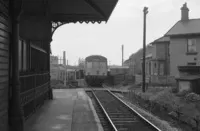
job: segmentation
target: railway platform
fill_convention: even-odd
[[[48,101],[33,115],[26,121],[25,126],[25,131],[102,131],[103,129],[100,123],[100,121],[97,115],[90,99],[84,91],[83,89],[55,89],[53,92],[54,98],[52,101]]]

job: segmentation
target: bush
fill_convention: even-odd
[[[192,91],[188,90],[183,90],[185,91],[182,91],[176,94],[178,95],[176,96],[183,97],[190,93]]]
[[[190,93],[186,95],[185,99],[188,101],[193,101],[191,102],[200,101],[200,95],[194,93]]]
[[[178,88],[176,87],[172,87],[171,90],[172,93],[178,93]]]

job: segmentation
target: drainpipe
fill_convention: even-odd
[[[48,62],[47,60],[48,64],[48,68],[47,66],[49,74],[49,86],[48,84],[49,88],[49,94],[48,92],[49,96],[49,100],[50,98],[52,101],[53,97],[53,91],[51,87],[51,81],[50,68],[50,55],[51,43],[50,45],[51,41],[49,41],[47,42],[48,46],[47,52],[48,56]]]
[[[19,67],[19,60],[18,56],[19,52],[19,17],[18,17],[20,13],[17,13],[15,6],[16,2],[13,0],[11,0],[10,3],[11,18],[12,30],[11,41],[12,53],[11,51],[12,59],[12,73],[11,88],[12,86],[11,93],[11,98],[9,102],[9,119],[10,131],[24,131],[24,116],[23,109],[21,105],[20,96],[20,86]]]

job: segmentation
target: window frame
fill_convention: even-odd
[[[196,55],[198,53],[197,50],[197,40],[194,38],[188,38],[187,41],[187,50],[186,54],[189,55]],[[195,43],[195,50],[197,51],[191,52],[193,51],[189,51],[189,45],[190,47],[189,43],[190,39],[192,42],[194,39]]]

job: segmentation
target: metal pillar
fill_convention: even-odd
[[[66,80],[67,76],[66,78],[67,73],[66,69],[67,71],[66,64],[65,66],[65,70],[64,73],[65,71],[64,76],[64,86],[66,86]]]
[[[11,43],[12,51],[11,49],[12,61],[12,72],[11,87],[12,85],[11,94],[12,94],[11,98],[9,102],[9,121],[10,131],[23,131],[24,129],[24,115],[20,100],[20,88],[19,69],[19,60],[18,56],[19,52],[19,16],[19,12],[17,12],[15,6],[16,2],[13,0],[11,0],[10,3],[11,18],[12,28]]]
[[[76,75],[76,69],[75,72],[75,81],[77,76]]]
[[[146,16],[148,12],[148,8],[146,7],[145,6],[143,11],[144,13],[144,26],[143,30],[144,28],[143,33],[143,56],[142,71],[143,80],[142,87],[142,91],[145,92],[145,85],[146,81],[145,78],[146,80],[145,75],[145,63],[146,49]]]

